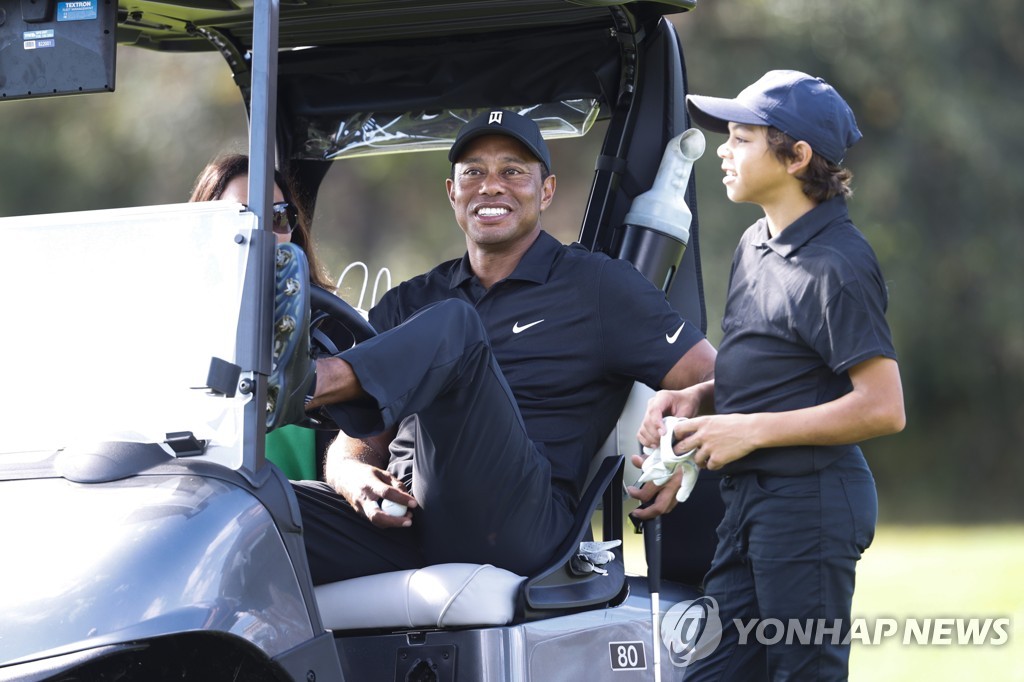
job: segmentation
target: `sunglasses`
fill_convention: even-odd
[[[284,235],[291,234],[295,229],[297,225],[297,211],[294,206],[287,202],[277,202],[272,205],[272,228],[274,233]]]

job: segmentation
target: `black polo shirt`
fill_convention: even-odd
[[[885,313],[889,296],[877,259],[868,242],[850,221],[845,200],[839,197],[818,205],[772,239],[764,218],[746,230],[735,252],[722,328],[724,333],[716,363],[715,400],[717,413],[783,412],[828,403],[852,390],[848,369],[876,356],[896,357]],[[757,450],[723,468],[724,474],[754,470],[776,474],[797,475],[819,470],[858,446],[785,447]]]
[[[656,388],[675,363],[704,336],[696,325],[685,321],[670,307],[663,293],[651,284],[629,262],[590,252],[580,245],[565,246],[543,231],[510,276],[486,290],[472,272],[467,255],[445,263],[390,290],[370,313],[370,321],[379,331],[393,328],[428,304],[453,297],[474,305],[486,328],[493,351],[517,402],[531,439],[551,462],[554,479],[579,494],[591,459],[616,422],[635,379]]]

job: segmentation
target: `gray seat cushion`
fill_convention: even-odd
[[[508,571],[490,565],[452,563],[362,577],[318,586],[315,592],[324,627],[334,630],[373,628],[397,629],[500,625],[510,623],[514,616],[517,592],[524,578]]]

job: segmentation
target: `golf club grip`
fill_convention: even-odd
[[[652,593],[660,591],[662,554],[661,549],[662,533],[661,516],[645,521],[644,536],[645,555],[647,563],[648,586]]]

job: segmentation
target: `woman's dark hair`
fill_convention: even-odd
[[[805,195],[820,204],[836,196],[851,197],[853,193],[851,185],[853,175],[850,170],[827,160],[818,154],[814,153],[804,173],[796,178],[804,183],[802,188]],[[767,145],[777,159],[784,163],[797,159],[793,149],[797,140],[776,128],[769,126],[767,130]]]
[[[189,201],[193,202],[220,200],[227,185],[237,177],[249,174],[249,159],[246,155],[233,153],[219,156],[213,160],[201,171],[196,180]],[[330,291],[335,290],[311,243],[308,214],[304,202],[298,200],[292,189],[292,184],[284,174],[275,169],[275,183],[281,191],[285,201],[295,208],[297,216],[297,223],[290,240],[304,250],[309,264],[311,282]]]

